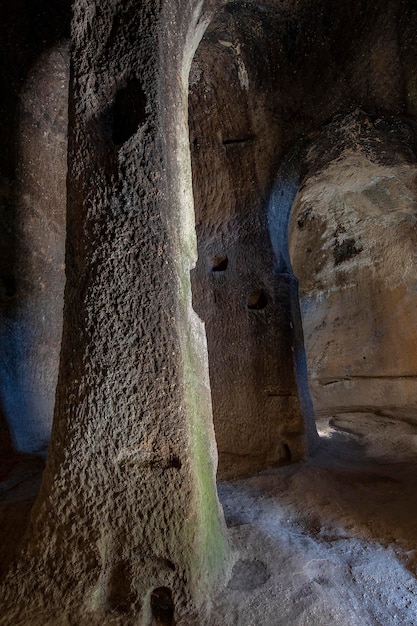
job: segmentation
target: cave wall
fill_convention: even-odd
[[[194,307],[205,323],[208,344],[213,411],[219,457],[219,477],[231,477],[300,458],[316,445],[308,387],[301,324],[297,304],[297,273],[301,264],[309,265],[308,245],[302,237],[291,241],[297,268],[292,269],[288,248],[288,228],[292,204],[308,170],[316,171],[304,158],[306,148],[327,122],[339,113],[361,108],[373,114],[414,116],[412,56],[415,44],[410,23],[416,18],[411,4],[346,2],[334,6],[325,0],[313,3],[285,3],[278,8],[274,2],[229,2],[212,20],[195,55],[190,74],[189,121],[199,259],[193,277]],[[330,152],[338,146],[336,138],[323,143]],[[309,345],[313,331],[304,315]],[[311,238],[319,238],[322,233],[311,230]],[[317,337],[316,353],[324,349]],[[305,303],[305,275],[301,275]]]
[[[226,534],[215,490],[216,448],[211,414],[209,366],[216,428],[224,476],[298,458],[305,453],[305,431],[296,373],[302,342],[296,298],[296,280],[288,261],[287,228],[291,205],[299,185],[320,173],[318,168],[340,144],[336,132],[317,146],[316,159],[303,155],[330,119],[361,107],[376,118],[415,117],[415,13],[412,2],[280,2],[181,3],[177,0],[133,2],[75,0],[73,8],[69,102],[68,197],[64,325],[53,432],[41,491],[19,554],[2,585],[4,614],[10,623],[45,624],[153,623],[163,614],[166,623],[209,623],[210,592],[221,581],[228,562]],[[24,172],[33,152],[19,166],[15,90],[5,100],[7,147],[13,158],[1,157],[6,173]],[[412,186],[412,163],[400,158],[397,175],[401,203]],[[3,272],[12,275],[17,245],[14,227],[4,246],[11,264]],[[29,42],[30,59],[34,61],[44,48]],[[357,153],[365,169],[381,165]],[[13,56],[14,45],[8,42],[4,68]],[[28,75],[26,65],[17,85],[19,94]],[[24,207],[23,193],[7,207]],[[250,424],[257,408],[265,419]],[[406,216],[398,229],[409,236]],[[32,186],[29,172],[21,186]],[[27,236],[29,249],[34,250],[34,237]],[[230,395],[243,414],[231,408]],[[209,360],[203,326],[206,322]],[[236,453],[248,458],[241,465]]]
[[[293,355],[294,338],[291,324],[293,304],[291,279],[285,267],[277,267],[269,234],[265,202],[265,188],[275,162],[270,145],[264,141],[268,125],[263,108],[258,115],[254,110],[258,93],[252,86],[251,65],[242,57],[239,38],[233,31],[234,22],[230,17],[221,21],[223,38],[211,26],[199,47],[193,61],[190,77],[189,120],[198,249],[198,261],[192,276],[193,306],[205,324],[208,343],[213,414],[219,457],[219,478],[232,478],[278,464],[301,459],[306,453],[305,425],[299,402]]]
[[[295,141],[314,132],[337,111],[358,105],[370,111],[415,115],[415,40],[413,28],[415,13],[412,3],[343,3],[336,11],[323,0],[309,7],[288,3],[278,11],[274,2],[253,3],[231,2],[215,15],[196,54],[190,74],[189,117],[199,255],[194,281],[194,306],[206,324],[209,346],[212,394],[220,460],[220,476],[232,476],[300,457],[306,452],[305,423],[309,410],[299,406],[300,384],[291,350],[296,348],[291,329],[296,312],[290,310],[291,291],[283,286],[287,279],[277,260],[266,214],[275,177],[286,152]],[[66,85],[69,71],[65,48],[52,48],[68,34],[69,7],[44,7],[40,1],[28,9],[21,2],[5,15],[3,57],[3,123],[5,140],[3,162],[2,315],[2,431],[18,451],[45,451],[50,432],[58,367],[62,316],[66,150]],[[228,271],[212,271],[216,259],[227,255]],[[310,448],[314,449],[314,434],[310,435]],[[283,193],[290,181],[282,181]],[[45,219],[53,214],[53,224]]]
[[[299,279],[310,384],[317,415],[351,411],[377,411],[388,415],[412,419],[416,417],[417,347],[416,281],[417,277],[416,248],[417,169],[415,128],[404,120],[375,117],[359,112],[334,120],[308,148],[305,169],[314,168],[314,174],[306,174],[293,208],[290,231],[290,245],[294,270]],[[338,149],[325,152],[322,147],[333,143],[336,136]]]
[[[40,0],[30,4],[22,2],[2,4],[0,69],[1,83],[0,110],[0,129],[2,140],[0,159],[0,405],[2,441],[9,440],[8,451],[45,453],[51,430],[61,342],[64,275],[66,192],[67,117],[69,66],[69,4],[61,3],[59,7]]]

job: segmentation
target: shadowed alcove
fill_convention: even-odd
[[[51,431],[61,343],[65,256],[66,188],[69,61],[69,9],[63,2],[60,8],[37,1],[25,6],[20,3],[2,7],[1,46],[0,64],[1,68],[0,125],[2,140],[0,155],[0,429],[1,444],[0,473],[2,477],[0,519],[3,547],[0,570],[4,572],[27,525],[30,510],[38,491]]]

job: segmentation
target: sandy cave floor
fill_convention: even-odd
[[[338,415],[317,422],[322,444],[314,458],[298,464],[267,471],[247,479],[219,485],[219,493],[224,509],[236,561],[227,590],[214,599],[215,626],[408,626],[417,626],[417,581],[414,574],[417,570],[417,424],[367,413]]]
[[[318,421],[322,444],[314,457],[304,462],[263,472],[248,479],[219,484],[219,495],[224,508],[232,546],[233,566],[228,584],[213,600],[210,626],[417,626],[417,448],[417,423],[368,413],[345,414]],[[38,490],[42,464],[35,457],[24,457],[17,462],[15,458],[0,480],[0,575],[6,567],[15,543],[23,532],[33,500]]]

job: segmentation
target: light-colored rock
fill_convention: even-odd
[[[311,389],[317,414],[345,410],[401,410],[417,415],[417,247],[417,199],[416,190],[417,166],[402,155],[397,155],[379,130],[381,123],[351,117],[344,121],[346,134],[362,125],[355,140],[357,145],[348,144],[337,158],[320,167],[320,171],[305,179],[294,205],[290,233],[290,245],[293,268],[300,281],[301,304]],[[365,133],[379,143],[380,154],[367,152]],[[314,145],[307,159],[314,159]]]

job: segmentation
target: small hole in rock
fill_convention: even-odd
[[[247,301],[247,305],[248,309],[253,310],[260,310],[264,309],[267,305],[268,301],[268,297],[265,291],[260,289],[251,293],[248,297]]]
[[[283,445],[284,451],[285,460],[286,462],[290,462],[292,458],[292,456],[290,448],[288,445],[289,444],[284,443]]]
[[[130,564],[124,560],[115,565],[111,573],[108,588],[108,601],[111,611],[119,613],[125,613],[129,611],[129,607],[134,603],[134,597],[131,585],[131,573]]]
[[[243,144],[253,141],[255,138],[252,134],[247,136],[228,139],[223,140],[223,146],[227,147],[228,146]]]
[[[169,463],[169,467],[172,468],[177,469],[181,469],[182,465],[181,460],[180,458],[176,456],[172,456],[170,459]]]
[[[212,267],[212,272],[221,272],[226,270],[228,265],[228,257],[225,255],[218,255],[214,257],[213,257],[211,261]]]
[[[124,88],[121,89],[116,95],[112,111],[112,140],[115,145],[121,145],[136,133],[139,127],[145,122],[146,116],[146,96],[143,91],[141,83],[138,79],[131,79]]]
[[[167,559],[164,559],[164,563],[171,571],[175,571],[176,569],[176,568],[175,564],[171,561]]]
[[[174,607],[171,590],[166,587],[158,587],[151,594],[150,603],[153,617],[155,618],[157,624],[165,626],[174,626]]]

